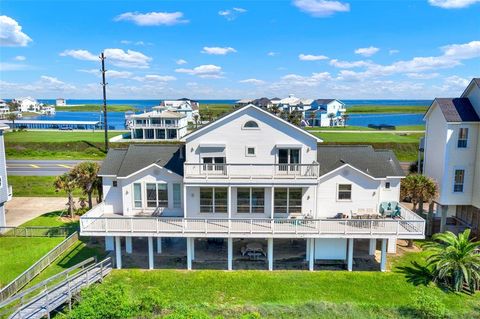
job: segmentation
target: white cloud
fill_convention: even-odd
[[[0,62],[0,71],[4,72],[5,71],[16,71],[25,70],[30,68],[28,65],[19,63]]]
[[[266,54],[269,56],[275,56],[279,54],[276,52],[271,51]]]
[[[125,50],[115,48],[104,49],[104,53],[107,59],[107,64],[109,60],[113,65],[121,67],[132,68],[149,68],[149,62],[153,59],[140,52],[131,50],[123,51]]]
[[[22,32],[22,28],[17,21],[3,14],[0,18],[0,46],[11,47],[18,47],[16,46],[24,47],[28,45],[32,40],[28,35]]]
[[[237,52],[234,48],[230,47],[203,47],[202,53],[213,55],[225,55],[229,53],[233,53]]]
[[[192,69],[180,68],[175,70],[175,72],[179,73],[183,73],[193,75],[195,75],[202,78],[221,78],[223,73],[221,68],[220,66],[212,65],[201,65]]]
[[[126,12],[114,18],[115,21],[130,21],[140,26],[155,26],[164,25],[169,26],[184,23],[188,23],[189,21],[183,18],[183,12],[151,12],[142,14],[137,12]]]
[[[147,45],[151,45],[153,44],[149,42],[147,43],[143,42],[145,41],[135,41],[125,40],[121,40],[120,42],[121,44],[130,45],[143,46]]]
[[[249,79],[247,79],[239,81],[239,83],[244,83],[256,85],[261,85],[265,84],[265,81],[257,79],[251,78]]]
[[[317,61],[324,60],[328,59],[328,57],[323,55],[319,55],[303,54],[303,53],[298,56],[299,60],[304,61]]]
[[[332,78],[329,72],[322,72],[320,73],[314,73],[310,76],[303,76],[295,74],[290,74],[286,75],[281,78],[281,82],[284,86],[286,84],[296,86],[308,86],[306,87],[318,86],[319,84],[332,79]]]
[[[376,47],[370,46],[371,47],[363,48],[359,48],[354,51],[355,54],[358,54],[367,57],[369,57],[377,53],[380,49]]]
[[[400,51],[396,49],[392,49],[390,50],[389,51],[389,55],[393,55],[399,53]]]
[[[424,80],[431,79],[435,78],[439,76],[439,73],[418,73],[412,72],[414,73],[407,73],[406,76],[413,79],[419,79]]]
[[[341,61],[336,59],[332,59],[329,63],[333,66],[339,68],[348,68],[367,67],[373,65],[373,63],[369,61],[365,61],[361,60],[357,61]]]
[[[428,1],[430,5],[440,7],[446,9],[453,9],[464,8],[469,6],[478,2],[480,2],[480,0],[428,0]]]
[[[50,89],[64,90],[68,90],[75,89],[75,85],[68,84],[62,81],[58,80],[58,78],[50,76],[42,75],[39,82],[43,83],[42,84]]]
[[[20,56],[17,56],[13,59],[16,61],[25,61],[26,59],[26,57],[24,56],[18,55]]]
[[[133,73],[128,71],[106,70],[106,76],[107,80],[110,78],[121,78],[125,79],[133,77]],[[92,74],[95,75],[99,77],[101,76],[101,73],[99,69],[80,69],[76,71]]]
[[[236,8],[221,10],[218,13],[218,14],[223,17],[230,21],[234,20],[241,14],[247,12],[247,10],[243,8],[235,7]]]
[[[293,0],[293,4],[301,10],[315,17],[324,17],[332,15],[337,12],[346,12],[350,11],[350,5],[347,3],[343,3],[339,1],[319,0]]]
[[[178,65],[181,65],[189,63],[185,60],[183,59],[178,59],[178,61],[177,59],[175,63]]]
[[[134,77],[135,80],[142,82],[165,82],[174,81],[177,79],[173,76],[163,75],[165,76],[159,75],[150,74],[142,77]]]
[[[466,88],[470,81],[471,80],[467,79],[455,75],[453,76],[452,76],[445,78],[444,83],[452,87],[456,87],[457,88],[462,89]]]
[[[69,56],[76,59],[80,60],[93,61],[99,61],[99,57],[93,54],[86,50],[80,50],[66,50],[61,53],[60,52],[60,56]]]
[[[458,59],[468,59],[478,57],[480,56],[480,41],[473,41],[463,44],[455,44],[444,46],[441,48],[444,52],[444,56],[453,58]]]

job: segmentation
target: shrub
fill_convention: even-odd
[[[415,301],[414,306],[414,311],[419,318],[428,319],[441,319],[447,317],[447,310],[444,304],[436,297],[428,295],[419,295]]]

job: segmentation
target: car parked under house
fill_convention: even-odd
[[[126,255],[132,253],[132,238],[146,238],[148,267],[153,269],[155,256],[162,252],[162,243],[183,241],[179,246],[187,254],[186,267],[191,269],[201,247],[212,255],[225,254],[226,268],[231,270],[236,259],[245,256],[252,258],[265,258],[269,270],[274,269],[275,251],[286,248],[305,261],[306,268],[313,270],[316,262],[333,260],[345,262],[348,270],[353,269],[357,243],[367,243],[367,254],[374,255],[379,243],[381,254],[379,269],[385,271],[387,250],[394,253],[397,239],[424,239],[424,220],[399,203],[400,181],[405,176],[393,152],[376,150],[369,146],[323,146],[317,137],[253,105],[247,105],[183,137],[181,145],[130,145],[128,149],[113,149],[109,151],[100,171],[103,181],[104,201],[81,217],[81,235],[105,237],[107,250],[116,250],[116,265],[121,269],[124,243]],[[219,242],[227,249],[208,249]],[[154,238],[157,248],[154,254]]]

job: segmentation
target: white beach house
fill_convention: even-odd
[[[225,250],[226,269],[232,269],[235,261],[245,255],[255,258],[265,255],[268,269],[273,270],[278,249],[288,249],[301,257],[308,269],[313,270],[315,263],[332,260],[345,262],[348,271],[353,269],[357,243],[366,244],[368,254],[375,255],[378,242],[381,253],[379,268],[385,271],[387,250],[394,252],[397,238],[412,239],[424,238],[424,220],[399,203],[400,182],[404,174],[392,151],[376,151],[371,146],[322,146],[319,138],[253,105],[247,105],[183,137],[183,145],[130,145],[128,149],[113,149],[109,151],[100,171],[103,181],[104,201],[82,216],[80,222],[82,235],[105,237],[107,249],[116,249],[117,268],[122,266],[122,255],[132,253],[132,238],[147,238],[149,268],[154,268],[155,255],[162,253],[162,245],[172,239],[184,241],[186,246],[186,265],[189,270],[198,257],[199,247],[218,256]],[[157,248],[154,254],[154,238]]]
[[[459,98],[436,98],[425,115],[426,127],[424,167],[424,174],[436,180],[439,186],[439,196],[437,202],[437,211],[440,218],[440,231],[449,230],[457,231],[466,228],[471,228],[474,235],[479,237],[480,219],[480,78],[474,78]]]
[[[168,111],[164,111],[160,108],[154,106],[153,111],[129,116],[128,121],[128,125],[131,132],[131,138],[138,140],[178,140],[187,134],[187,128],[188,124],[186,115],[179,112]]]
[[[0,123],[0,227],[5,227],[6,225],[5,207],[5,203],[11,199],[12,195],[12,188],[8,184],[7,178],[6,163],[5,151],[4,140],[4,132],[9,129],[9,126],[2,123]],[[0,232],[2,231],[0,228]]]
[[[166,110],[179,113],[185,115],[187,122],[191,123],[195,121],[194,117],[199,115],[199,101],[192,100],[185,98],[175,100],[165,100],[161,102],[159,106],[154,107],[153,109],[159,111],[166,111]]]
[[[312,126],[319,126],[324,127],[344,125],[344,120],[343,115],[345,114],[346,110],[344,103],[336,99],[317,99],[312,101],[310,105],[310,109],[305,112],[305,120]]]

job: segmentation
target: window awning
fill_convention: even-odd
[[[200,144],[200,155],[202,158],[205,157],[225,157],[225,153],[226,145],[224,144]]]
[[[302,144],[275,144],[276,148],[302,148]]]

